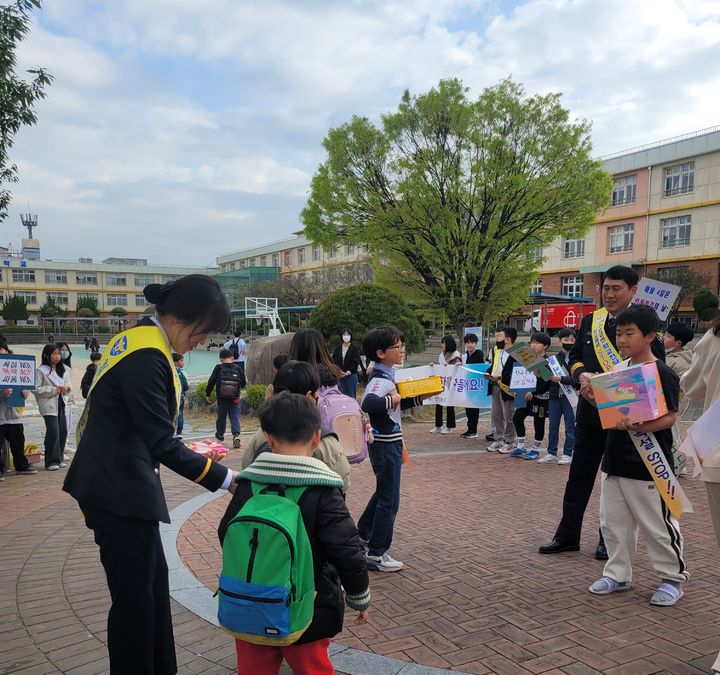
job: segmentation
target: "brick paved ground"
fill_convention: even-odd
[[[594,493],[586,519],[581,552],[541,557],[536,548],[550,539],[560,517],[562,492],[569,467],[541,464],[489,454],[435,454],[478,448],[477,441],[464,441],[455,436],[428,435],[429,425],[407,425],[408,446],[415,451],[414,472],[404,474],[401,506],[392,553],[407,564],[400,574],[371,574],[374,605],[370,626],[348,627],[338,639],[342,644],[417,663],[469,672],[519,675],[527,673],[637,675],[652,673],[688,674],[708,672],[720,645],[717,547],[712,533],[702,484],[684,477],[681,481],[697,511],[683,520],[687,562],[692,576],[684,599],[674,608],[653,608],[648,602],[658,582],[650,568],[641,541],[636,563],[633,591],[601,598],[587,593],[587,586],[602,573],[602,564],[592,557],[597,539],[598,493]],[[224,497],[200,509],[181,530],[178,545],[182,558],[202,582],[214,589],[220,558],[214,530],[228,500]],[[348,501],[352,514],[358,517],[371,490],[372,476],[368,462],[354,468]]]
[[[697,512],[683,520],[687,558],[692,576],[684,598],[676,608],[654,609],[647,602],[656,584],[640,545],[634,590],[617,597],[597,598],[586,593],[586,586],[601,573],[602,564],[591,558],[597,525],[597,495],[590,504],[582,552],[542,558],[535,549],[550,538],[559,517],[561,496],[567,467],[544,466],[494,455],[446,454],[478,447],[475,441],[427,434],[428,425],[408,425],[409,446],[416,453],[414,474],[406,473],[393,553],[408,565],[400,575],[371,575],[375,603],[370,626],[347,629],[340,637],[341,643],[408,661],[478,673],[565,673],[569,675],[707,672],[720,643],[717,555],[701,484],[682,479]],[[108,598],[97,551],[73,501],[59,490],[63,475],[42,472],[36,477],[9,476],[0,486],[0,673],[88,675],[107,672],[104,635]],[[235,662],[230,639],[173,601],[175,633],[181,673],[231,673]],[[199,511],[184,527],[178,543],[185,561],[212,588],[219,568],[215,530],[225,497]],[[349,501],[351,511],[357,516],[372,486],[368,463],[355,467]],[[163,479],[171,508],[204,491],[166,472]],[[238,453],[230,453],[228,465],[238,465]]]

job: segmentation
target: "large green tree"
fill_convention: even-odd
[[[0,6],[0,221],[7,217],[7,209],[11,199],[11,193],[4,185],[18,182],[18,170],[16,164],[9,164],[9,153],[14,141],[14,137],[22,126],[35,124],[37,120],[34,108],[36,102],[45,97],[45,88],[51,84],[52,76],[42,68],[37,68],[27,71],[33,78],[26,82],[18,77],[15,71],[17,46],[27,35],[31,24],[30,12],[41,7],[41,0],[17,0],[11,4]]]
[[[0,313],[6,321],[11,321],[16,322],[19,320],[27,320],[29,316],[26,300],[18,295],[14,295],[9,297],[2,307]]]
[[[578,236],[589,229],[598,210],[610,203],[612,179],[591,156],[590,125],[584,121],[572,121],[558,94],[527,96],[522,86],[508,79],[484,91],[473,101],[460,80],[450,79],[418,97],[405,92],[396,112],[384,115],[378,127],[362,116],[329,131],[323,143],[328,155],[313,177],[310,196],[301,216],[310,239],[328,248],[338,243],[369,243],[378,281],[397,289],[425,307],[444,307],[454,325],[499,318],[522,305],[541,264],[536,250],[560,236]]]

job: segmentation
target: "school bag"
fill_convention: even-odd
[[[229,350],[231,354],[233,359],[237,361],[239,357],[239,345],[238,347],[239,338],[232,342],[229,348]]]
[[[240,371],[236,366],[229,364],[221,364],[218,379],[218,398],[230,398],[234,399],[239,397],[241,389],[245,386],[246,382],[244,377]]]
[[[285,646],[295,643],[311,623],[314,612],[315,586],[312,550],[298,502],[306,488],[280,485],[267,485],[251,482],[252,496],[228,525],[222,548],[223,562],[218,591],[218,620],[221,627],[235,637],[254,644]]]
[[[337,437],[345,452],[348,462],[352,464],[362,462],[367,454],[367,445],[365,437],[364,420],[363,413],[357,400],[342,393],[337,386],[322,387],[318,399],[318,408],[321,420],[321,427],[332,431]]]

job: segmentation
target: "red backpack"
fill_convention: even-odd
[[[356,399],[350,397],[340,392],[339,387],[335,386],[321,387],[318,400],[318,409],[320,413],[322,428],[334,432],[345,452],[348,462],[352,464],[362,462],[367,454],[367,445],[365,437],[365,420],[360,406]]]

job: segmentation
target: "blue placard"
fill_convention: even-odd
[[[22,390],[33,390],[35,386],[35,357],[31,356],[8,354],[0,354],[0,390],[11,389],[12,393],[7,403],[11,407],[25,407],[25,398],[22,394]]]

